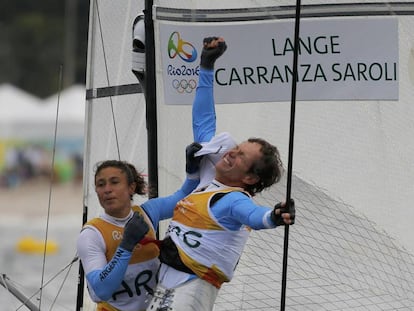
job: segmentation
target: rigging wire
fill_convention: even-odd
[[[70,272],[73,265],[78,259],[78,258],[76,255],[71,262],[65,267],[65,269],[68,268],[65,275],[64,279],[63,279],[61,284],[55,297],[51,305],[49,310],[53,310],[53,308],[59,296],[68,277]],[[63,272],[63,271],[64,270],[60,271]]]
[[[42,297],[42,291],[44,279],[46,254],[49,229],[50,212],[51,206],[51,201],[53,185],[54,173],[55,159],[56,151],[57,131],[59,112],[60,102],[60,98],[62,86],[63,74],[63,65],[60,65],[59,72],[58,87],[58,91],[57,102],[55,123],[53,144],[52,151],[51,171],[50,176],[49,193],[48,200],[47,217],[45,235],[45,240],[43,253],[42,274],[41,279],[41,283],[39,297],[39,309],[41,309]]]
[[[54,275],[50,280],[45,283],[44,281],[46,261],[47,246],[49,230],[51,203],[54,175],[54,170],[56,154],[57,136],[57,132],[59,116],[60,101],[60,97],[63,83],[63,65],[60,65],[59,71],[58,86],[58,91],[56,112],[54,132],[54,137],[52,147],[52,157],[50,173],[50,178],[48,202],[46,225],[45,234],[42,263],[42,270],[41,283],[39,288],[34,294],[30,296],[26,296],[20,293],[17,289],[12,291],[8,288],[7,284],[4,280],[4,275],[1,284],[20,300],[22,303],[16,310],[20,309],[24,306],[28,307],[31,310],[41,310],[43,290],[46,286],[68,267],[69,268],[63,281],[59,288],[59,291],[55,298],[51,308],[52,308],[56,301],[60,292],[68,277],[71,268],[74,262],[78,261],[78,257],[75,256],[69,264],[63,269]],[[39,303],[37,307],[30,301],[34,296],[40,294],[38,299]]]
[[[94,1],[96,9],[98,24],[99,26],[100,36],[102,48],[105,71],[107,81],[107,85],[110,86],[109,72],[108,67],[106,54],[104,40],[103,36],[102,25],[100,16],[100,12],[98,2],[98,0]],[[118,160],[121,160],[120,150],[118,136],[116,123],[113,104],[112,96],[109,96],[110,104],[115,135],[116,147],[117,145]]]
[[[30,303],[30,300],[45,288],[54,280],[56,279],[56,277],[60,275],[63,271],[67,270],[67,272],[61,286],[60,285],[59,293],[67,278],[71,268],[76,261],[79,259],[76,255],[71,261],[48,280],[35,292],[30,296],[25,297],[25,301],[22,301],[22,305],[19,306],[16,310],[16,311],[20,310],[23,306],[27,306],[28,303]],[[57,298],[56,296],[54,302],[55,302]]]
[[[295,117],[296,99],[296,93],[298,70],[299,41],[300,25],[300,18],[301,0],[296,0],[296,11],[295,18],[294,39],[293,64],[292,84],[291,99],[290,131],[289,136],[288,170],[287,175],[286,203],[289,208],[291,198],[291,193],[293,158],[294,134]],[[281,299],[280,306],[281,311],[285,310],[286,293],[287,273],[288,250],[289,238],[289,225],[285,225],[284,232],[283,262],[282,271]]]

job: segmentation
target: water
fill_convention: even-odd
[[[79,262],[71,263],[76,255],[76,240],[82,225],[82,200],[83,190],[80,184],[67,183],[61,184],[51,184],[46,180],[35,180],[11,189],[0,188],[0,273],[7,276],[13,285],[21,291],[26,297],[33,297],[29,300],[43,310],[74,310],[76,305],[77,286]],[[0,296],[1,310],[27,310],[27,308],[3,287],[0,285]],[[28,238],[33,240],[25,245],[41,248],[35,251],[25,252],[19,251],[17,247],[21,241]],[[46,239],[58,247],[56,252],[48,252],[46,256],[43,255],[43,243]],[[70,269],[65,267],[69,265]]]
[[[29,297],[33,296],[31,302],[38,306],[41,306],[41,310],[74,310],[76,305],[78,262],[70,265],[76,253],[76,240],[80,227],[81,221],[78,215],[65,215],[58,218],[49,226],[48,241],[56,244],[58,249],[55,253],[50,252],[45,256],[41,253],[33,252],[25,253],[17,250],[17,245],[22,238],[29,237],[33,238],[36,243],[45,240],[45,224],[42,218],[30,220],[15,218],[2,218],[0,228],[1,241],[0,248],[1,257],[0,261],[1,273],[6,275],[16,287]],[[6,310],[18,310],[22,303],[2,287],[0,287],[0,301]],[[43,290],[39,292],[43,281]],[[71,269],[65,269],[68,264]],[[21,310],[27,310],[23,306]]]

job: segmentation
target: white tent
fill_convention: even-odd
[[[55,94],[45,99],[42,106],[42,110],[44,114],[45,119],[57,121],[57,134],[64,137],[83,137],[84,133],[85,103],[85,86],[81,85],[74,85],[62,91],[61,94]]]
[[[0,85],[0,137],[5,138],[19,137],[22,131],[21,125],[30,119],[35,120],[38,118],[40,105],[40,99],[32,95],[9,84]]]
[[[0,86],[0,138],[5,139],[53,139],[56,131],[57,138],[83,138],[85,103],[84,96],[85,92],[85,88],[79,84],[62,91],[60,95],[55,94],[44,101],[17,88],[9,84],[4,84]]]

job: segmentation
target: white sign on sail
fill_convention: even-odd
[[[291,97],[294,39],[294,21],[257,21],[245,24],[229,23],[176,23],[159,21],[161,69],[163,74],[165,104],[191,104],[197,84],[202,40],[205,36],[223,36],[228,44],[228,50],[216,64],[215,93],[217,103],[252,102],[289,101]],[[398,80],[398,19],[385,17],[369,18],[316,19],[301,20],[298,69],[297,99],[306,101],[317,100],[398,100],[399,95]]]

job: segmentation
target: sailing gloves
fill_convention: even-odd
[[[213,40],[217,40],[220,38],[218,37],[206,37],[208,38],[204,38],[203,43],[203,50],[202,50],[200,66],[205,69],[212,70],[214,69],[214,64],[217,59],[226,51],[227,47],[225,41],[219,41],[216,46],[212,47],[208,47],[208,46]]]
[[[192,175],[196,173],[198,173],[200,166],[201,159],[202,157],[200,156],[196,157],[195,154],[197,152],[201,149],[202,149],[202,145],[196,142],[193,142],[193,143],[187,146],[185,151],[186,155],[186,170],[187,174]]]
[[[132,217],[126,224],[124,228],[123,238],[120,244],[120,247],[128,251],[132,252],[138,242],[143,239],[149,230],[149,227],[142,216],[135,211]]]
[[[277,203],[274,208],[272,213],[271,214],[272,221],[278,226],[284,225],[288,224],[293,225],[295,221],[295,203],[293,199],[290,199],[290,203],[288,204]],[[285,215],[281,215],[286,213],[289,213],[289,216]],[[286,221],[289,221],[290,219],[290,223],[286,223]]]

